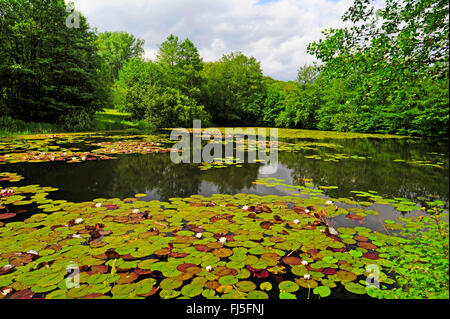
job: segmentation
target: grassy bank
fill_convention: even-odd
[[[130,113],[123,113],[113,109],[104,109],[104,110],[95,114],[94,119],[88,130],[91,131],[102,131],[115,130],[134,129],[146,131],[153,131],[153,126],[145,121],[133,122],[130,118]],[[9,117],[0,117],[0,137],[5,136],[23,135],[32,134],[38,134],[57,133],[71,131],[58,124],[45,123],[25,122],[20,120],[16,120]]]

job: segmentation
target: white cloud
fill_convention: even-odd
[[[298,67],[315,59],[306,52],[307,44],[320,38],[322,29],[343,26],[340,18],[353,1],[349,0],[282,0],[260,3],[256,0],[186,0],[180,1],[154,0],[74,0],[76,8],[84,14],[92,27],[96,27],[101,31],[125,31],[145,40],[146,58],[153,58],[160,43],[164,41],[171,32],[181,38],[189,37],[194,43],[205,61],[217,60],[225,53],[240,51],[247,55],[253,56],[260,61],[265,74],[280,80],[294,80]]]

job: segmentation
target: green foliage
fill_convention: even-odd
[[[192,125],[192,120],[198,119],[208,123],[210,116],[198,102],[198,97],[200,93],[201,75],[203,64],[196,48],[190,40],[186,39],[181,43],[177,37],[170,35],[166,41],[162,43],[156,61],[145,61],[139,58],[130,59],[120,71],[114,86],[114,103],[119,110],[130,112],[133,120],[139,121],[139,126],[148,127],[162,127],[183,126],[188,127]]]
[[[308,52],[321,61],[321,65],[307,65],[300,67],[296,81],[283,82],[264,77],[258,61],[239,52],[223,55],[219,61],[204,63],[195,45],[187,38],[183,40],[172,34],[160,45],[155,61],[146,60],[142,57],[144,41],[127,32],[106,32],[96,35],[88,26],[84,17],[79,12],[80,24],[77,28],[66,27],[66,21],[71,13],[62,0],[39,1],[35,0],[0,0],[0,114],[25,121],[58,123],[65,130],[82,130],[123,127],[129,125],[97,121],[93,117],[96,111],[104,107],[113,107],[122,112],[131,113],[131,120],[148,129],[160,126],[191,126],[193,118],[226,126],[253,126],[257,125],[352,132],[430,136],[444,136],[448,134],[449,117],[448,62],[448,2],[440,0],[389,0],[377,11],[371,6],[374,0],[356,0],[342,18],[350,27],[324,30],[324,38],[308,45]]]
[[[97,38],[96,43],[98,50],[98,54],[101,60],[101,65],[99,70],[99,74],[101,78],[101,84],[104,88],[104,99],[108,105],[114,105],[114,95],[112,90],[114,82],[118,79],[119,73],[122,68],[129,60],[140,57],[143,53],[144,40],[138,39],[132,35],[125,32],[103,32]]]
[[[449,252],[448,239],[449,233],[448,214],[444,214],[435,212],[429,216],[423,216],[412,220],[407,220],[407,225],[406,238],[400,245],[392,245],[385,249],[395,264],[396,277],[399,288],[389,289],[369,289],[369,295],[378,298],[403,299],[449,299]],[[415,229],[421,229],[417,233]]]
[[[206,64],[204,68],[203,74],[205,78],[205,84],[203,88],[203,96],[202,101],[209,113],[214,115],[213,121],[218,124],[230,125],[245,124],[253,125],[261,123],[262,105],[266,94],[265,92],[264,79],[259,61],[252,57],[250,58],[239,52],[223,56],[220,61]]]
[[[376,11],[371,7],[372,0],[356,0],[343,17],[343,21],[353,23],[352,28],[332,29],[324,31],[325,39],[309,44],[308,51],[323,62],[320,76],[323,80],[323,97],[325,102],[319,112],[319,129],[435,136],[448,134],[448,18],[448,2],[437,0],[405,1],[401,2],[393,0],[387,1],[384,7]]]
[[[117,79],[119,72],[125,63],[131,59],[142,56],[144,49],[143,50],[144,40],[135,38],[134,35],[123,32],[105,32],[100,34],[97,39],[98,53],[102,60],[105,75],[110,83]]]
[[[202,120],[207,125],[209,122],[209,114],[202,108],[204,107],[197,104],[196,100],[187,96],[182,94],[180,90],[172,88],[168,88],[162,89],[155,86],[149,86],[146,90],[140,93],[139,101],[132,110],[132,114],[134,118],[144,119],[150,123],[152,123],[158,127],[187,127],[191,126],[194,119]]]
[[[165,83],[162,82],[163,70],[161,66],[151,61],[146,62],[139,58],[134,58],[125,63],[122,70],[119,73],[118,80],[115,82],[113,90],[113,99],[115,107],[122,112],[133,112],[133,110],[139,102],[140,93],[145,90],[150,85],[156,85],[161,86]]]
[[[180,90],[183,94],[194,98],[198,97],[202,79],[201,78],[201,71],[204,66],[197,49],[193,43],[187,38],[182,42],[180,42],[179,38],[171,34],[161,45],[156,61],[156,63],[163,69],[163,85]]]
[[[62,131],[62,128],[58,125],[47,123],[24,122],[24,121],[13,119],[7,116],[2,116],[0,119],[0,136],[5,136],[21,134],[46,133]]]
[[[96,52],[95,40],[96,36],[89,28],[85,18],[78,12],[72,13],[79,16],[79,26],[71,28],[67,27],[66,20],[70,19],[70,12],[63,1],[59,0],[46,1],[30,0],[1,0],[0,5],[0,41],[2,49],[0,55],[0,104],[5,111],[14,118],[26,121],[67,122],[67,118],[73,115],[78,119],[82,113],[91,116],[100,105],[99,98],[102,94],[102,88],[97,71],[100,65],[100,60]]]

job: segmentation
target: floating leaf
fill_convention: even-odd
[[[237,289],[243,292],[249,292],[254,290],[257,288],[256,284],[250,281],[239,281],[236,285]],[[220,283],[220,280],[219,281]]]
[[[279,284],[279,288],[281,291],[290,292],[292,292],[291,293],[296,291],[300,288],[299,287],[295,282],[291,281],[284,281]]]
[[[283,262],[289,265],[301,265],[301,259],[300,259],[296,257],[284,257],[283,260]]]
[[[223,285],[233,285],[237,283],[238,281],[238,280],[235,276],[227,275],[228,276],[224,276],[220,278],[219,279],[219,283]]]
[[[167,290],[172,290],[180,287],[183,283],[182,281],[175,278],[167,278],[163,280],[162,280],[160,284],[161,288]]]
[[[197,296],[201,294],[203,290],[202,286],[194,283],[190,283],[192,284],[184,285],[181,291],[181,292],[184,296],[189,297],[193,297]]]
[[[313,289],[313,291],[314,294],[320,295],[320,297],[325,298],[323,297],[328,297],[331,293],[331,291],[329,287],[325,286],[319,286]]]
[[[282,299],[297,299],[297,297],[293,294],[285,291],[281,291],[279,295],[279,298]]]

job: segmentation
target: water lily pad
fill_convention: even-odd
[[[254,290],[256,291],[252,291],[247,294],[247,299],[269,299],[269,297],[266,292],[260,291]]]
[[[236,285],[237,289],[243,292],[250,292],[256,289],[257,288],[256,284],[251,281],[239,281]]]
[[[293,294],[285,291],[281,291],[279,294],[279,298],[282,299],[297,299],[296,295]]]
[[[296,291],[299,289],[299,285],[292,281],[284,281],[280,283],[279,286],[280,291],[290,292],[291,293]]]
[[[313,291],[314,294],[320,295],[320,297],[325,298],[323,297],[328,297],[331,293],[331,291],[329,287],[325,286],[319,286],[313,289]]]
[[[182,281],[175,278],[167,278],[163,280],[162,280],[160,284],[161,288],[167,290],[172,290],[180,287],[183,283]]]
[[[233,285],[237,283],[238,281],[238,279],[234,276],[228,275],[219,278],[219,283],[223,285]]]
[[[351,281],[356,280],[357,276],[352,272],[343,270],[341,270],[337,272],[336,275],[341,281]]]
[[[301,265],[301,259],[300,259],[297,257],[285,257],[284,259],[283,257],[283,262],[289,265]]]
[[[344,284],[345,289],[352,293],[357,294],[365,294],[366,292],[366,287],[361,285],[361,284],[356,283],[352,282],[349,282]]]
[[[181,294],[182,292],[183,296],[190,297],[192,298],[201,294],[203,290],[203,287],[200,285],[193,283],[186,285],[182,287]]]

